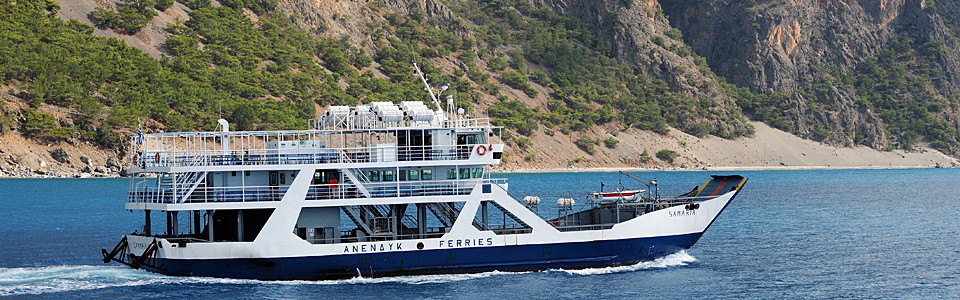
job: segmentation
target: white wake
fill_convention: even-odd
[[[531,272],[507,272],[497,271],[469,274],[420,275],[373,278],[358,277],[340,280],[308,281],[301,280],[289,281],[269,281],[199,277],[175,277],[151,273],[141,270],[135,270],[122,266],[64,265],[59,266],[12,268],[0,268],[0,297],[20,295],[30,295],[120,287],[130,287],[161,284],[190,284],[209,285],[232,284],[267,285],[327,285],[350,284],[375,284],[392,283],[417,285],[422,284],[438,284],[486,278],[495,276],[527,274]],[[546,272],[563,272],[576,275],[587,275],[606,274],[685,265],[697,259],[682,251],[656,260],[627,266],[595,268],[574,270],[555,269]]]
[[[686,253],[686,251],[681,251],[652,261],[642,262],[632,265],[611,267],[591,268],[586,269],[568,270],[560,269],[551,271],[558,271],[576,275],[590,275],[607,274],[625,272],[630,272],[639,270],[663,268],[686,265],[691,262],[695,262],[696,258]]]
[[[209,285],[232,284],[265,285],[321,285],[394,283],[415,285],[424,284],[445,283],[476,279],[507,274],[523,274],[521,273],[495,271],[472,274],[421,275],[375,278],[354,277],[350,279],[314,281],[299,280],[287,281],[266,281],[243,279],[231,279],[200,277],[179,277],[167,276],[121,266],[66,265],[60,266],[13,268],[0,268],[0,297],[20,295],[30,295],[120,287],[130,287],[161,284],[190,284]]]

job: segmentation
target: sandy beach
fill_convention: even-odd
[[[760,122],[750,122],[757,130],[753,137],[730,140],[711,136],[703,138],[698,138],[673,129],[666,136],[630,128],[614,137],[620,141],[614,149],[599,146],[593,156],[577,148],[561,147],[562,136],[557,138],[543,134],[532,137],[532,143],[547,143],[548,147],[538,147],[540,152],[519,150],[497,172],[566,172],[589,171],[644,170],[786,170],[809,169],[870,169],[954,167],[960,165],[958,160],[923,145],[912,151],[897,150],[891,151],[879,151],[862,146],[854,147],[837,147],[791,135]],[[643,163],[640,157],[645,148],[651,157],[662,148],[675,151],[680,155],[671,165],[654,158],[649,163]],[[603,135],[602,131],[593,133],[597,135]]]

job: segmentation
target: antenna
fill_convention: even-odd
[[[443,124],[444,121],[448,120],[444,113],[442,104],[439,97],[439,94],[435,95],[432,87],[428,83],[428,81],[425,75],[414,61],[413,65],[416,73],[420,78],[425,86],[424,90],[430,94],[431,99],[436,106],[435,115],[435,124]],[[449,88],[449,84],[443,83],[439,85],[441,89],[440,93],[441,93]]]
[[[438,108],[439,110],[442,107],[437,95],[435,95],[432,88],[428,83],[424,73],[421,70],[416,63],[413,63],[416,73],[420,78],[425,86],[425,90],[430,94],[431,99]],[[443,87],[442,90],[446,90]]]

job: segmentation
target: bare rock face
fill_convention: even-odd
[[[109,157],[104,165],[108,168],[112,170],[121,168],[120,167],[120,166],[113,157]]]
[[[829,78],[830,69],[855,70],[859,63],[889,47],[898,34],[905,34],[915,38],[936,41],[948,40],[948,30],[938,14],[928,8],[925,1],[885,0],[828,0],[806,1],[799,0],[764,2],[747,8],[740,2],[724,1],[673,0],[660,2],[672,25],[682,31],[688,44],[699,54],[705,57],[712,69],[730,82],[764,94],[805,90],[816,94],[816,100],[794,95],[791,109],[785,112],[796,134],[844,145],[860,144],[879,149],[889,145],[882,119],[862,103],[858,104],[859,95],[849,87],[836,85]],[[934,66],[944,75],[933,82],[934,89],[945,95],[960,93],[960,61],[958,51],[942,51]],[[956,112],[945,111],[939,114],[953,124],[960,122]],[[897,95],[905,101],[917,101],[912,94]]]
[[[730,97],[719,90],[719,85],[713,75],[705,72],[705,68],[700,67],[692,53],[686,53],[683,40],[672,37],[667,32],[672,28],[667,16],[661,13],[660,3],[656,0],[616,1],[609,0],[599,1],[560,1],[530,0],[533,7],[548,7],[560,14],[578,18],[592,27],[595,35],[611,44],[612,56],[623,62],[630,64],[635,69],[651,77],[663,79],[672,90],[693,99],[697,99],[705,106],[709,106],[715,116],[711,118],[698,118],[694,117],[677,120],[682,124],[704,123],[730,133],[736,131],[753,132],[747,123],[733,116],[739,113],[730,110],[739,110]],[[667,114],[686,116],[691,115],[678,111],[671,111]]]
[[[371,44],[366,31],[368,22],[382,19],[383,14],[396,13],[403,15],[410,15],[416,13],[422,13],[426,19],[447,24],[452,23],[454,18],[453,12],[441,0],[390,0],[378,2],[373,2],[353,0],[279,0],[276,9],[288,15],[296,15],[295,23],[299,26],[318,34],[329,37],[347,37],[351,44],[368,51],[368,54],[372,54]]]
[[[735,84],[747,87],[756,92],[768,93],[798,89],[810,74],[816,72],[810,68],[819,65],[831,65],[852,66],[862,59],[878,53],[893,35],[892,27],[900,23],[898,17],[905,8],[904,1],[863,1],[866,5],[853,1],[791,1],[747,7],[727,1],[723,3],[688,0],[664,1],[664,10],[670,17],[671,23],[683,32],[688,43],[711,63],[712,69]]]
[[[68,164],[69,162],[69,154],[62,148],[57,148],[51,151],[50,152],[50,156],[56,161],[60,163],[63,163]]]
[[[817,92],[814,99],[805,99],[802,94],[794,94],[791,98],[794,107],[784,113],[792,118],[791,122],[795,127],[794,131],[798,134],[808,133],[818,140],[825,141],[843,141],[841,146],[851,146],[858,144],[878,149],[886,146],[887,142],[881,119],[868,107],[855,103],[856,97],[854,92],[845,88],[831,87]]]

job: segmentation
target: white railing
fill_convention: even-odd
[[[497,182],[502,185],[507,179],[463,179],[461,180],[435,180],[413,181],[392,181],[363,183],[362,185],[369,191],[372,198],[410,197],[423,196],[443,196],[470,195],[478,183],[492,183]],[[364,197],[353,184],[321,184],[311,185],[306,198],[308,200],[326,200],[360,198]]]
[[[491,145],[470,144],[453,146],[417,146],[384,148],[380,147],[345,148],[324,148],[309,152],[305,151],[294,153],[285,152],[274,149],[259,149],[224,152],[220,150],[174,151],[148,151],[143,156],[135,155],[136,161],[131,160],[132,166],[141,168],[160,167],[232,166],[317,164],[338,163],[356,163],[410,161],[443,161],[466,160],[480,146],[487,147]],[[485,155],[493,155],[487,149]]]
[[[438,123],[431,121],[416,121],[406,120],[391,122],[378,121],[376,116],[372,114],[355,114],[355,108],[351,108],[351,112],[344,116],[337,117],[336,121],[331,122],[323,118],[309,119],[309,128],[320,130],[351,130],[374,129],[407,128],[435,128],[439,125],[442,128],[460,128],[483,127],[492,127],[489,118],[458,118],[448,119]]]
[[[228,187],[198,187],[190,194],[185,196],[176,194],[174,188],[161,188],[146,186],[138,186],[128,190],[128,202],[135,203],[165,203],[169,204],[180,203],[207,203],[230,202],[248,202],[279,201],[288,189],[287,185],[278,187],[264,186]]]
[[[401,131],[443,129],[435,126],[425,129],[406,127],[379,129],[267,131],[159,133],[131,137],[129,163],[133,170],[152,167],[179,167],[233,165],[328,163],[434,160],[465,160],[483,144],[487,153],[489,146],[503,144],[499,136],[490,131],[500,127],[490,126],[488,119],[445,120],[443,124],[449,127],[470,127],[486,134],[473,144],[459,145],[450,144],[426,146],[397,146],[405,144],[428,144],[429,135],[413,137],[407,142],[397,140]]]
[[[278,201],[283,197],[289,186],[256,186],[234,187],[204,187],[198,186],[188,193],[182,192],[185,187],[163,186],[159,187],[147,186],[143,181],[128,190],[128,202],[135,203],[211,203],[244,202]],[[369,182],[361,184],[370,192],[372,198],[408,197],[427,196],[445,196],[468,195],[472,193],[477,184],[489,184],[502,185],[506,183],[506,179],[474,179]],[[310,184],[305,200],[327,200],[361,198],[365,197],[358,189],[357,183],[344,182],[336,184]]]

